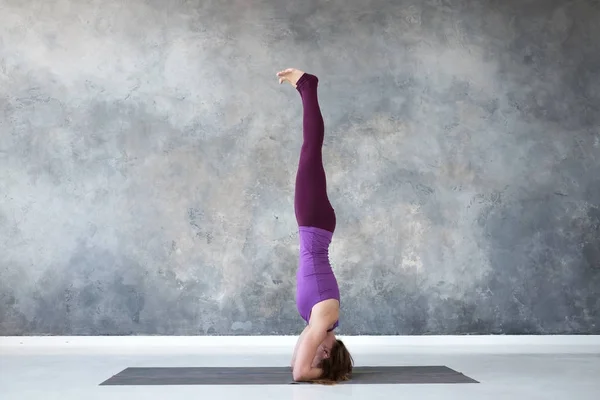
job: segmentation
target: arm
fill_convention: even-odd
[[[322,374],[322,369],[311,366],[317,351],[318,347],[325,338],[327,334],[327,326],[324,324],[309,325],[303,333],[304,337],[299,343],[293,366],[293,379],[296,381],[308,381],[320,378]]]
[[[293,371],[294,367],[294,366],[297,355],[298,350],[310,326],[306,326],[300,335],[296,344],[293,354],[291,362],[291,367]]]

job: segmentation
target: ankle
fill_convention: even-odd
[[[298,90],[302,87],[304,86],[315,87],[317,86],[319,81],[317,76],[304,72],[301,76],[296,83],[296,87]]]

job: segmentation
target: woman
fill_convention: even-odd
[[[335,212],[328,199],[326,187],[326,177],[322,160],[322,149],[324,137],[324,124],[319,105],[317,93],[318,80],[316,76],[294,69],[287,69],[278,73],[279,83],[287,82],[297,89],[301,96],[303,107],[303,141],[297,173],[294,204],[296,219],[299,227],[300,249],[300,258],[297,273],[296,301],[299,313],[308,324],[300,336],[292,358],[293,380],[298,381],[324,381],[333,382],[348,379],[352,370],[353,360],[347,349],[341,340],[337,340],[333,331],[338,325],[340,298],[338,284],[329,262],[328,250],[336,224]]]

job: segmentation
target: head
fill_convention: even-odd
[[[338,339],[330,332],[327,337],[319,347],[313,364],[319,367],[324,371],[320,381],[335,382],[349,379],[351,373],[353,368],[353,359],[345,345],[342,341]]]

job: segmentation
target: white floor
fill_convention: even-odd
[[[290,356],[287,346],[292,340],[272,341],[271,346],[244,342],[243,338],[237,339],[237,346],[186,344],[184,339],[171,347],[129,338],[129,343],[116,345],[112,342],[101,345],[86,343],[78,345],[50,343],[39,344],[27,339],[0,338],[0,400],[56,399],[65,400],[124,399],[165,400],[188,399],[207,400],[218,399],[277,400],[350,399],[386,400],[399,399],[479,399],[547,399],[600,400],[600,339],[587,337],[578,345],[570,338],[570,344],[553,343],[535,344],[536,337],[524,342],[511,343],[512,339],[505,337],[504,343],[482,344],[475,337],[472,344],[462,338],[460,343],[452,343],[452,337],[444,346],[444,338],[431,339],[436,343],[415,342],[411,345],[411,338],[398,345],[398,339],[383,341],[376,338],[346,339],[347,344],[353,351],[356,365],[445,365],[477,380],[480,384],[424,385],[348,385],[329,387],[317,385],[249,386],[98,386],[102,382],[127,367],[144,366],[287,366]]]

